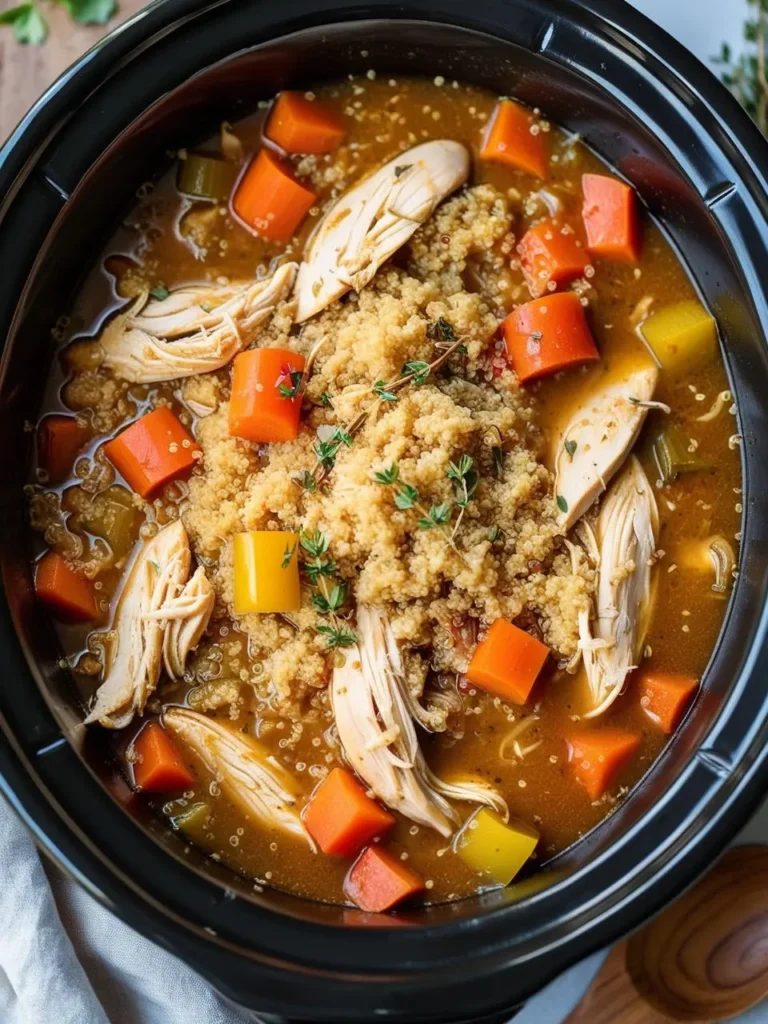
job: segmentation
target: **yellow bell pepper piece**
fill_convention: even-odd
[[[236,614],[298,611],[301,606],[301,601],[297,551],[298,537],[296,533],[284,531],[253,531],[234,535],[233,540],[234,584],[234,610]]]
[[[458,856],[472,869],[487,875],[500,884],[507,885],[514,878],[531,856],[539,840],[539,833],[522,821],[513,819],[506,825],[496,812],[483,808],[467,825],[458,838],[456,849]]]
[[[703,306],[697,300],[688,300],[658,309],[641,327],[643,337],[663,368],[677,370],[700,366],[713,358],[717,351],[717,331],[716,322]]]

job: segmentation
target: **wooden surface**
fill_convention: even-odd
[[[119,0],[119,9],[109,25],[84,27],[76,24],[60,4],[41,3],[41,9],[49,25],[49,38],[42,47],[22,46],[15,42],[11,26],[0,26],[0,141],[4,141],[24,114],[55,79],[83,53],[96,43],[106,32],[137,12],[144,4],[146,0]],[[0,0],[0,11],[14,4],[4,0]]]
[[[566,1024],[667,1024],[671,1021],[708,1022],[727,1020],[745,1011],[768,995],[768,847],[744,847],[730,850],[713,870],[686,894],[635,935],[612,951],[585,998]]]
[[[668,1024],[669,1020],[698,1021],[721,1020],[747,1008],[768,994],[768,848],[747,848],[731,851],[705,880],[638,934],[612,951],[584,999],[567,1024]],[[11,28],[0,28],[0,140],[4,140],[27,110],[55,79],[109,29],[134,14],[144,5],[143,0],[120,0],[119,11],[109,26],[82,27],[73,23],[62,6],[44,6],[51,34],[43,47],[23,47],[15,42]],[[9,5],[8,0],[0,0],[0,11]]]

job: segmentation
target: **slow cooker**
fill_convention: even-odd
[[[763,794],[768,773],[768,655],[766,648],[768,573],[768,464],[758,438],[768,438],[768,145],[723,86],[676,42],[624,3],[610,0],[326,0],[321,6],[306,0],[162,0],[151,5],[89,52],[42,97],[0,151],[0,335],[4,344],[0,384],[0,554],[4,594],[0,611],[0,767],[2,790],[51,856],[130,925],[180,956],[229,997],[273,1020],[454,1022],[499,1020],[568,966],[632,929],[686,887],[717,856]],[[395,920],[263,890],[199,854],[136,805],[126,784],[108,773],[98,733],[87,733],[53,628],[34,602],[23,494],[34,421],[54,346],[51,331],[142,184],[168,165],[168,152],[201,138],[281,90],[367,71],[460,78],[531,103],[575,133],[632,182],[679,252],[719,323],[738,411],[745,487],[741,565],[723,632],[704,680],[702,695],[684,727],[616,814],[525,882],[483,896],[408,912]]]

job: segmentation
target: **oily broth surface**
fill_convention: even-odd
[[[616,806],[614,796],[592,803],[568,771],[564,739],[577,725],[584,703],[584,680],[551,668],[537,684],[528,707],[515,708],[464,686],[465,725],[463,737],[419,733],[429,762],[438,773],[470,772],[493,783],[506,798],[512,811],[541,830],[538,860],[549,858],[589,830]],[[655,609],[647,641],[649,668],[702,674],[717,638],[726,602],[712,594],[706,577],[672,568],[683,540],[719,533],[732,541],[740,527],[740,470],[737,452],[728,446],[735,422],[726,410],[710,424],[695,421],[728,385],[721,362],[680,380],[662,373],[657,398],[673,407],[676,424],[699,443],[698,453],[714,467],[656,490],[661,524],[660,546],[666,553],[660,564]],[[482,133],[497,97],[473,87],[382,77],[363,78],[317,89],[317,97],[346,116],[350,130],[349,177],[354,180],[401,150],[428,139],[449,138],[466,143],[476,158]],[[212,241],[202,250],[192,245],[179,228],[184,218],[206,210],[177,195],[173,176],[168,174],[134,211],[107,250],[109,269],[120,278],[132,260],[142,263],[144,275],[169,287],[197,281],[244,278],[266,272],[278,250],[242,229],[226,212],[218,213]],[[651,294],[657,306],[696,296],[685,272],[659,230],[646,221],[643,258],[639,268],[596,262],[589,316],[602,357],[600,365],[532,385],[551,463],[558,424],[596,376],[615,373],[645,352],[628,319],[639,300]],[[215,807],[208,828],[192,837],[204,849],[262,883],[324,900],[339,901],[347,860],[314,855],[299,843],[249,826],[223,796],[202,765],[196,763],[200,786],[177,801],[150,800],[159,811],[172,816],[202,799]],[[256,735],[295,773],[308,797],[326,769],[338,761],[326,741],[330,710],[303,724],[300,735],[264,701],[254,700],[234,725]],[[487,883],[465,867],[438,833],[400,819],[386,844],[429,880],[428,899],[439,900],[466,895]],[[581,173],[606,170],[584,147],[568,145],[566,136],[553,127],[549,133],[554,156],[547,188],[562,202],[566,218],[579,223]],[[200,670],[195,682],[255,674],[246,636],[219,620],[194,663]],[[625,792],[648,768],[666,741],[641,712],[631,679],[625,694],[602,720],[643,733],[643,747],[621,780]],[[93,327],[116,298],[103,269],[95,269],[74,309],[80,322]],[[497,165],[474,163],[472,183],[487,181],[504,191],[513,188],[525,194],[541,186],[526,175]],[[535,716],[523,744],[541,743],[521,761],[499,757],[500,743],[523,715]],[[329,182],[288,251],[296,259],[333,191]],[[234,126],[248,152],[261,145],[262,112]],[[158,392],[175,401],[174,385],[129,389],[137,412]],[[66,629],[61,632],[66,651],[76,660],[86,643],[83,629]],[[185,701],[190,684],[164,684],[154,704]],[[59,408],[63,372],[56,368],[50,379],[47,410]],[[500,315],[527,296],[518,273]],[[642,440],[638,451],[651,481],[658,477],[647,441]],[[94,678],[77,674],[84,695],[93,692]],[[644,436],[663,423],[662,413],[652,412]],[[105,595],[110,597],[119,582],[116,574],[105,581]],[[116,750],[124,751],[135,729],[116,739]],[[516,237],[523,235],[524,216],[517,225]]]

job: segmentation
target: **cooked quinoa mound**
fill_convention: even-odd
[[[209,567],[223,608],[232,616],[232,536],[246,530],[288,530],[324,536],[337,569],[334,581],[347,583],[347,600],[336,619],[352,626],[357,602],[384,607],[418,677],[426,676],[426,664],[419,667],[419,648],[432,647],[431,666],[442,672],[463,673],[472,647],[461,641],[468,623],[522,619],[564,660],[577,653],[579,611],[587,607],[593,582],[587,569],[574,569],[557,530],[551,473],[537,459],[541,443],[531,402],[509,371],[499,349],[493,284],[470,293],[461,282],[470,264],[477,284],[494,277],[493,245],[509,233],[509,216],[501,195],[485,185],[451,200],[413,240],[405,269],[385,268],[363,292],[333,305],[295,333],[285,334],[279,317],[259,343],[286,345],[316,357],[304,397],[310,407],[297,441],[257,448],[227,434],[228,397],[224,386],[215,411],[198,421],[196,433],[205,453],[200,474],[192,477],[184,519],[195,549]],[[264,679],[287,713],[329,680],[333,657],[317,627],[329,621],[312,604],[313,587],[304,585],[302,611],[292,616],[248,615],[238,621],[249,637],[251,654],[264,660]],[[435,325],[461,340],[461,349],[423,383],[407,385],[390,401],[380,399],[373,386],[398,380],[407,361],[433,362],[448,343]],[[366,420],[349,444],[339,444],[333,465],[318,474],[317,444],[367,411]],[[463,492],[448,470],[465,456],[471,458],[473,492],[462,508]],[[434,508],[450,510],[446,522],[424,526]],[[397,507],[405,486],[418,494],[409,507]],[[386,485],[375,478],[395,467],[398,481]],[[306,489],[305,476],[314,473],[322,478],[315,490]],[[435,254],[435,239],[443,234],[452,240]]]

